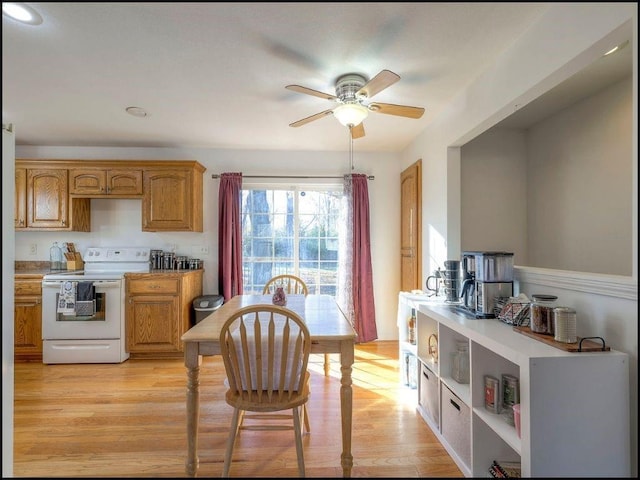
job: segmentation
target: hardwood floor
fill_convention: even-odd
[[[14,446],[14,476],[19,477],[184,477],[186,452],[186,371],[181,359],[169,360],[129,360],[121,364],[45,365],[38,363],[19,363],[15,365]],[[400,385],[397,341],[358,344],[353,372],[353,420],[352,449],[354,460],[352,477],[463,477],[462,473],[415,410],[416,391]],[[303,437],[306,473],[310,477],[341,477],[340,456],[339,364],[337,355],[331,355],[331,378],[323,375],[323,355],[311,355],[312,394],[308,404],[312,432]],[[219,357],[205,357],[201,370],[201,387],[198,477],[220,477],[232,409],[224,401],[224,368]],[[241,431],[236,444],[229,475],[237,477],[297,477],[297,466],[293,432]]]

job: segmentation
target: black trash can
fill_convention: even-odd
[[[192,303],[195,313],[195,322],[196,324],[208,316],[212,312],[216,310],[222,306],[224,299],[223,295],[204,295],[195,298]]]

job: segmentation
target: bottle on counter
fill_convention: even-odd
[[[64,265],[62,251],[60,247],[58,246],[58,242],[54,242],[52,247],[50,249],[50,270],[62,270]]]
[[[408,321],[408,339],[410,344],[415,345],[416,343],[416,312],[415,308],[412,308],[411,313],[411,315]]]

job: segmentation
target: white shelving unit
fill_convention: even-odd
[[[521,462],[523,477],[627,477],[630,473],[630,408],[628,355],[619,351],[570,353],[521,334],[496,319],[475,319],[454,313],[448,305],[424,302],[418,305],[417,324],[417,354],[419,362],[418,411],[467,477],[489,477],[488,469],[493,460]],[[503,373],[519,377],[521,413],[521,439],[503,413],[495,414],[485,409],[484,376],[491,375],[500,379]],[[469,341],[470,384],[459,384],[451,376],[451,355],[456,349],[456,341]],[[438,338],[438,362],[434,362],[426,346],[427,338],[435,332]]]
[[[410,316],[412,308],[416,308],[416,314],[420,305],[424,303],[436,303],[441,302],[442,297],[436,297],[430,296],[425,293],[421,293],[400,292],[397,315],[397,321],[399,344],[399,366],[403,380],[406,375],[406,366],[405,361],[407,354],[414,357],[416,362],[415,379],[415,388],[417,392],[419,382],[418,377],[420,374],[420,366],[417,360],[419,356],[418,351],[418,346],[419,342],[412,344],[408,341],[408,320]],[[418,396],[416,392],[415,399],[416,406],[418,401]]]

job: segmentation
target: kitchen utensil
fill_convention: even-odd
[[[434,275],[429,276],[426,281],[426,289],[429,291],[434,292],[433,295],[438,297],[440,288],[440,283],[442,279],[442,271],[439,269],[434,271]],[[431,280],[433,283],[430,284]]]

